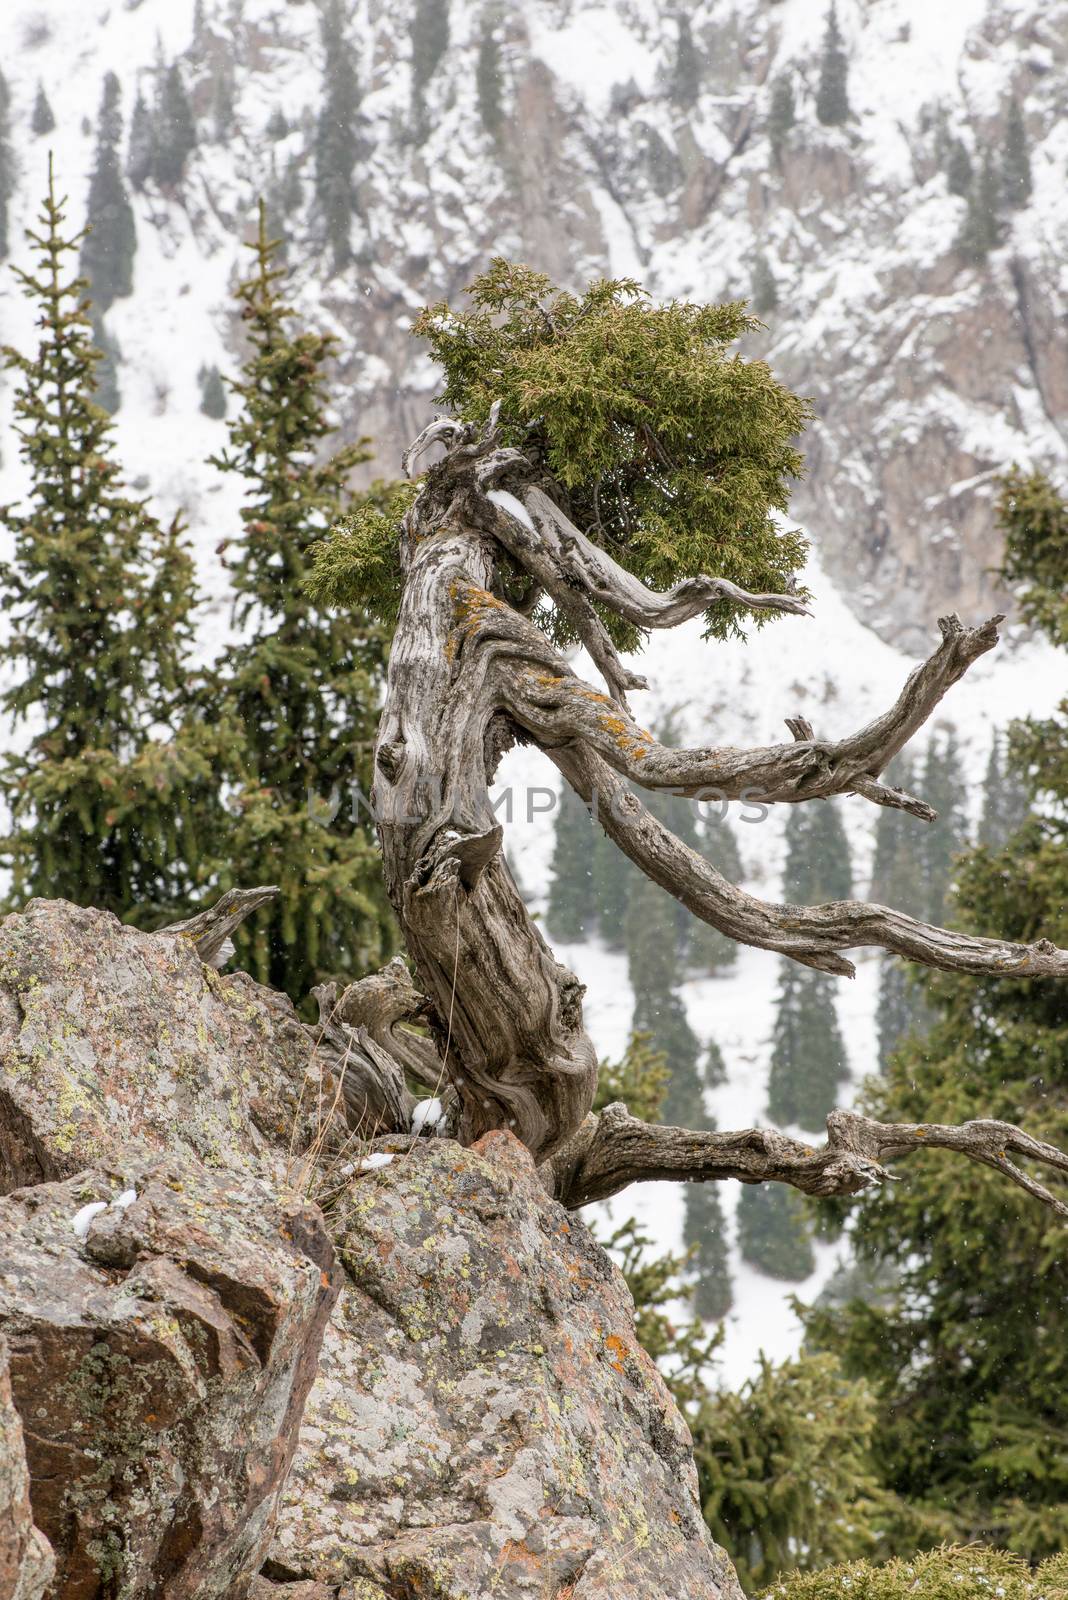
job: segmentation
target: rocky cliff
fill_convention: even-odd
[[[321,1080],[315,1035],[280,997],[204,965],[186,938],[124,929],[111,915],[38,900],[0,924],[0,1349],[9,1359],[11,1401],[0,1377],[0,1591],[5,1600],[245,1600],[520,1600],[743,1600],[735,1574],[702,1522],[688,1431],[657,1371],[634,1337],[633,1305],[619,1272],[580,1221],[548,1198],[522,1145],[502,1132],[467,1150],[446,1138],[395,1139],[376,1157],[313,1109]]]
[[[408,331],[421,304],[456,294],[495,252],[519,257],[571,285],[598,271],[634,274],[657,296],[755,296],[770,330],[752,345],[816,405],[797,513],[811,525],[831,578],[884,637],[914,650],[933,616],[954,606],[970,616],[997,605],[989,476],[1013,458],[1064,466],[1068,392],[1065,314],[1068,4],[970,0],[935,8],[918,0],[840,0],[848,116],[836,127],[816,116],[825,8],[808,0],[703,0],[681,12],[672,0],[534,0],[523,6],[456,0],[346,3],[344,33],[357,83],[349,261],[338,267],[328,246],[317,169],[323,133],[324,71],[320,5],[300,0],[182,0],[112,8],[88,17],[59,0],[15,0],[10,69],[21,165],[11,236],[40,193],[44,148],[25,134],[37,78],[54,91],[59,171],[81,205],[102,72],[119,72],[128,113],[139,88],[151,100],[162,61],[179,60],[196,114],[198,143],[179,186],[148,184],[136,198],[139,239],[133,297],[115,304],[107,323],[122,349],[126,458],[160,490],[191,505],[205,552],[217,542],[220,502],[204,500],[211,481],[193,462],[218,430],[197,415],[196,369],[207,360],[231,369],[239,339],[227,301],[257,192],[269,194],[305,311],[342,336],[338,414],[347,432],[374,435],[380,472],[395,473],[400,449],[426,420],[435,378]],[[1015,101],[1033,188],[1006,191],[1005,161]],[[960,246],[982,205],[992,206],[987,255]],[[173,452],[176,422],[189,448],[179,466]]]

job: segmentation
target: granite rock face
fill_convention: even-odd
[[[655,1367],[634,1336],[632,1302],[621,1275],[582,1223],[546,1196],[523,1145],[499,1132],[468,1150],[446,1140],[425,1141],[354,1182],[333,1226],[347,1278],[309,1399],[268,1569],[273,1575],[321,1582],[343,1595],[378,1592],[352,1586],[367,1580],[391,1600],[526,1600],[742,1600],[733,1570],[701,1520],[689,1433]]]
[[[0,1326],[10,1347],[11,1390],[25,1430],[33,1516],[55,1551],[56,1575],[50,1594],[68,1600],[125,1599],[211,1600],[242,1594],[261,1563],[335,1291],[332,1246],[316,1207],[280,1204],[263,1184],[248,1176],[210,1173],[193,1157],[177,1153],[96,1166],[70,1179],[19,1190],[0,1200]]]
[[[34,1524],[29,1494],[29,1480],[22,1425],[12,1397],[7,1343],[0,1335],[0,1600],[39,1600],[52,1581],[54,1564],[51,1547]]]

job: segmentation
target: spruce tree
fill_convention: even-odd
[[[1006,204],[1013,208],[1025,207],[1031,197],[1033,185],[1028,138],[1022,110],[1018,101],[1014,95],[1010,101],[1006,119],[1005,137],[1002,155],[1001,174],[1002,195]]]
[[[768,263],[766,256],[759,254],[755,261],[752,278],[752,296],[753,308],[762,318],[777,308],[779,302],[777,283]]]
[[[267,123],[265,131],[267,136],[273,143],[286,138],[290,130],[289,124],[284,112],[281,107],[275,106]]]
[[[593,829],[592,872],[593,910],[599,935],[608,949],[623,949],[626,942],[627,914],[630,894],[640,877],[639,871],[619,850],[598,825]]]
[[[31,127],[33,134],[39,137],[52,132],[55,128],[55,117],[43,86],[39,81],[31,116]]]
[[[91,315],[92,342],[99,354],[99,360],[96,368],[94,400],[110,415],[115,415],[121,407],[121,394],[118,371],[121,360],[121,347],[106,325],[105,319],[93,308]]]
[[[886,1305],[861,1304],[811,1318],[811,1334],[841,1352],[849,1370],[873,1383],[879,1408],[880,1466],[886,1486],[912,1503],[940,1539],[988,1539],[1033,1559],[1068,1546],[1068,1455],[1062,1397],[1068,1382],[1068,1344],[1063,1335],[1068,1299],[1068,1235],[1051,1210],[1007,1201],[998,1176],[978,1167],[952,1173],[919,1155],[911,1161],[892,1199],[874,1195],[856,1204],[854,1239],[863,1254],[898,1271],[901,1287]],[[924,982],[935,1023],[921,1045],[909,1042],[870,1091],[868,1110],[884,1119],[960,1123],[977,1116],[1012,1118],[1057,1145],[1068,1136],[1068,1002],[1063,985],[936,974]],[[967,928],[1005,938],[1068,937],[1068,699],[1053,717],[1017,727],[1012,755],[1036,800],[1035,814],[1002,850],[976,849],[958,874],[957,921]],[[1040,621],[1058,644],[1068,647],[1068,539],[1043,537],[1032,519],[1029,498],[1006,489],[999,506],[1015,581],[1023,580],[1022,609],[1027,620]],[[1049,1186],[1068,1202],[1068,1183],[1054,1175]],[[1068,508],[1061,499],[1059,526],[1068,529]],[[1057,499],[1047,482],[1043,499]]]
[[[926,919],[927,898],[920,857],[917,851],[917,830],[924,824],[918,824],[904,812],[896,808],[884,807],[879,809],[876,820],[874,862],[869,897],[874,902],[894,906],[915,917]],[[885,781],[908,792],[916,792],[919,781],[912,759],[908,754],[901,754],[890,763]]]
[[[990,252],[1000,244],[1004,229],[999,213],[1000,197],[999,184],[991,153],[986,151],[967,198],[967,207],[962,229],[957,241],[957,250],[969,263],[978,266],[984,264]]]
[[[220,65],[215,72],[212,85],[211,120],[214,138],[217,143],[225,144],[232,132],[235,112],[232,74],[225,65]]]
[[[448,48],[450,31],[449,22],[449,0],[415,0],[411,36],[412,58],[412,87],[413,105],[420,106],[428,84],[438,68]]]
[[[973,167],[967,147],[960,138],[954,138],[950,144],[946,167],[947,185],[950,193],[965,199],[970,193],[973,182]]]
[[[776,1124],[795,1125],[812,1132],[823,1130],[827,1115],[837,1102],[839,1085],[848,1077],[848,1064],[836,1014],[834,979],[828,974],[785,961],[777,1001],[768,1089],[768,1114]]]
[[[218,365],[202,366],[198,373],[198,381],[201,395],[199,408],[201,413],[216,420],[225,418],[227,410],[227,396],[225,387]]]
[[[829,126],[843,125],[851,115],[848,97],[848,60],[838,23],[835,4],[833,0],[827,14],[822,50],[819,81],[816,100],[816,113],[820,122]]]
[[[790,806],[785,833],[787,851],[783,887],[783,899],[790,904],[809,905],[850,898],[854,892],[850,850],[839,810],[831,799]]]
[[[346,36],[344,13],[340,0],[327,0],[322,25],[324,64],[322,103],[315,134],[315,195],[335,269],[341,270],[351,258],[351,224],[355,206],[354,171],[358,155],[358,92],[354,58]]]
[[[0,261],[9,254],[9,220],[8,207],[15,188],[15,164],[11,145],[10,122],[10,92],[5,78],[0,71]]]
[[[671,97],[675,103],[684,109],[692,108],[696,104],[700,92],[702,71],[700,57],[694,40],[689,17],[685,12],[677,18],[677,41],[674,71],[671,84]]]
[[[155,120],[152,110],[139,89],[131,119],[126,168],[127,175],[135,190],[141,191],[153,175],[156,163],[157,141]]]
[[[144,502],[127,496],[113,452],[112,423],[94,399],[100,356],[91,343],[85,279],[67,275],[68,258],[77,255],[82,236],[65,234],[63,202],[57,200],[51,170],[39,230],[28,233],[38,259],[34,272],[17,274],[25,294],[38,306],[42,336],[35,358],[7,348],[4,362],[21,377],[15,403],[20,451],[31,478],[26,509],[3,508],[0,518],[13,537],[13,557],[0,573],[0,588],[11,629],[1,652],[11,686],[0,703],[12,720],[32,719],[33,734],[24,753],[7,756],[0,771],[0,791],[13,819],[1,851],[13,873],[9,906],[36,895],[94,905],[147,924],[177,913],[204,873],[200,819],[211,814],[216,738],[191,715],[181,724],[184,688],[182,656],[191,635],[192,569],[177,520],[163,531]]]
[[[718,1185],[697,1183],[685,1186],[683,1191],[684,1211],[683,1239],[688,1252],[690,1278],[693,1283],[693,1304],[696,1315],[705,1320],[721,1320],[731,1308],[733,1298],[724,1212]]]
[[[567,942],[588,939],[594,933],[595,911],[593,876],[591,866],[595,843],[594,826],[586,807],[570,788],[565,786],[554,814],[554,842],[550,868],[549,890],[546,917],[548,926],[554,937]]]
[[[795,100],[792,79],[788,72],[775,79],[772,89],[768,121],[768,133],[773,159],[778,165],[789,133],[796,121]]]
[[[674,918],[664,921],[659,909],[664,898],[658,887],[642,874],[632,889],[628,901],[626,931],[629,978],[634,996],[633,1029],[648,1034],[655,1048],[663,1054],[670,1076],[664,1104],[664,1121],[676,1126],[703,1128],[710,1124],[705,1108],[699,1066],[700,1044],[688,1021],[680,989],[680,942]]]
[[[803,1198],[793,1189],[780,1183],[744,1184],[739,1195],[737,1218],[738,1242],[742,1258],[769,1276],[791,1282],[801,1282],[813,1272],[815,1263]]]
[[[88,280],[93,302],[102,314],[116,299],[132,294],[136,231],[134,213],[123,181],[119,148],[122,132],[119,79],[110,71],[105,77],[97,133],[97,145],[94,166],[90,181],[87,214],[89,229],[82,247],[80,269]]]
[[[928,744],[921,781],[921,794],[938,813],[937,820],[913,832],[916,852],[922,873],[923,908],[920,914],[928,921],[941,923],[946,915],[955,860],[968,843],[968,824],[966,812],[967,791],[962,774],[959,744],[954,729],[946,728],[935,732]]]
[[[231,566],[235,616],[245,641],[229,653],[220,673],[224,705],[242,732],[219,776],[239,788],[238,817],[227,843],[227,876],[235,883],[277,883],[282,893],[250,930],[240,929],[235,941],[251,972],[300,1001],[323,976],[356,976],[380,959],[391,940],[379,855],[364,816],[353,819],[348,794],[357,782],[367,794],[385,637],[356,610],[325,612],[310,600],[303,586],[313,547],[347,507],[346,480],[355,466],[369,457],[362,440],[322,460],[321,447],[333,431],[326,417],[324,365],[337,345],[334,337],[289,329],[294,316],[281,297],[276,242],[268,238],[262,202],[252,276],[237,289],[250,348],[240,379],[232,385],[242,407],[229,426],[230,450],[212,458],[216,466],[245,480],[244,533]],[[341,807],[328,826],[314,808],[333,794]]]
[[[482,20],[476,66],[476,91],[479,113],[484,129],[494,140],[499,136],[503,123],[503,107],[502,103],[500,46],[492,16],[487,15]]]
[[[166,69],[158,86],[155,122],[155,157],[152,174],[163,187],[171,188],[181,182],[188,158],[196,146],[196,131],[191,109],[178,62]]]
[[[1003,738],[994,733],[985,777],[983,806],[978,835],[979,844],[993,850],[1003,849],[1010,837],[1021,828],[1029,813],[1029,803],[1026,785],[1013,762],[1006,758]]]

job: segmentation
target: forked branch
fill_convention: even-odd
[[[700,1132],[648,1124],[631,1116],[624,1105],[615,1102],[598,1115],[591,1114],[571,1140],[542,1167],[544,1180],[563,1205],[573,1208],[614,1195],[632,1183],[646,1181],[706,1181],[732,1178],[746,1183],[781,1182],[812,1196],[847,1196],[894,1178],[885,1163],[926,1148],[950,1150],[996,1170],[1066,1220],[1068,1204],[1015,1164],[1014,1157],[1041,1164],[1068,1179],[1068,1155],[1005,1121],[972,1120],[960,1125],[882,1123],[853,1111],[834,1110],[827,1119],[827,1142],[818,1149],[774,1130],[751,1129],[739,1132]]]

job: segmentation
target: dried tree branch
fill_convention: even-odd
[[[261,886],[247,889],[233,888],[225,892],[212,907],[192,917],[171,924],[158,931],[168,934],[184,935],[194,946],[201,958],[210,966],[221,967],[234,952],[231,935],[251,913],[277,896],[281,890],[275,886]]]
[[[945,694],[977,658],[996,645],[998,616],[976,629],[966,629],[956,616],[940,618],[941,644],[927,660],[913,671],[892,708],[852,735],[836,741],[820,741],[807,737],[785,744],[745,750],[731,747],[674,748],[660,744],[635,722],[624,705],[613,704],[558,660],[546,660],[543,637],[530,628],[531,667],[514,674],[508,710],[546,748],[581,741],[615,769],[644,788],[691,796],[792,803],[846,793],[859,793],[881,805],[894,805],[930,820],[934,813],[924,802],[875,782],[878,774],[931,715]]]
[[[404,1131],[410,1128],[415,1099],[407,1088],[401,1063],[363,1027],[347,1025],[340,1016],[337,984],[329,983],[312,989],[319,1008],[319,1021],[306,1029],[314,1044],[317,1063],[327,1077],[340,1084],[348,1127],[361,1130],[365,1137]]]
[[[591,1114],[575,1135],[540,1170],[547,1186],[569,1209],[610,1197],[634,1182],[736,1179],[744,1183],[782,1182],[814,1197],[851,1195],[895,1177],[884,1164],[926,1147],[953,1151],[1001,1173],[1064,1219],[1068,1219],[1068,1204],[1017,1166],[1011,1156],[1043,1164],[1068,1179],[1068,1155],[1006,1122],[976,1119],[957,1126],[934,1124],[885,1124],[852,1111],[834,1110],[827,1119],[827,1143],[816,1148],[773,1130],[752,1129],[739,1132],[699,1132],[648,1124],[630,1116],[625,1106],[616,1102],[598,1116]]]

